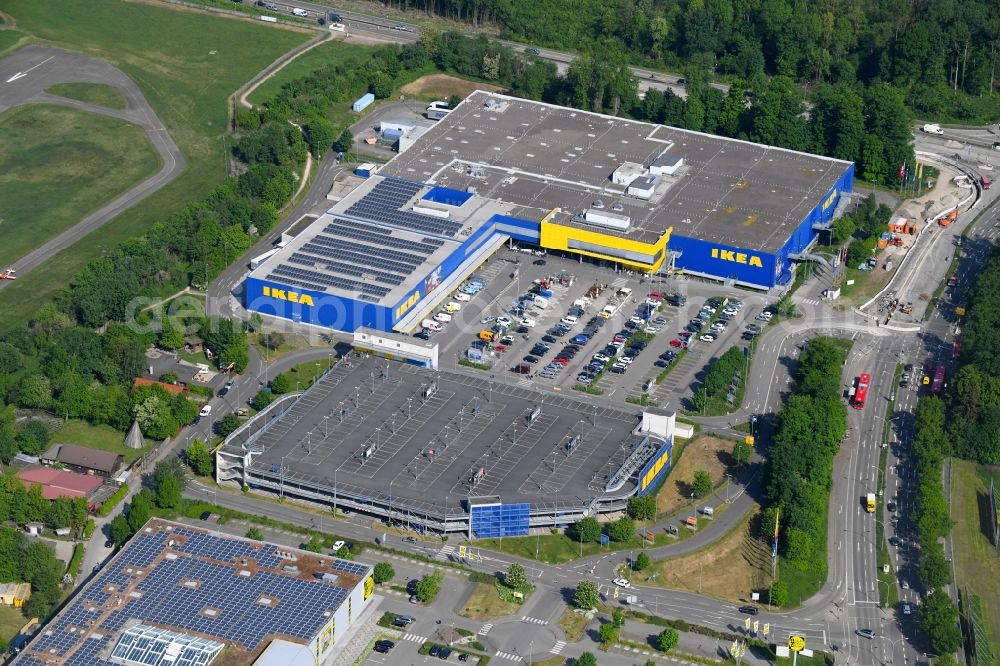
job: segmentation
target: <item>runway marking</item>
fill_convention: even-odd
[[[28,75],[27,74],[55,58],[55,56],[51,56],[46,59],[32,67],[22,72],[17,73],[5,81],[8,83],[15,81]]]

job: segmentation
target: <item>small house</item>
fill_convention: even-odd
[[[23,582],[21,583],[6,583],[0,584],[0,604],[20,609],[31,596],[31,587],[29,583]]]
[[[52,465],[59,462],[65,468],[70,471],[110,478],[114,477],[123,465],[123,455],[66,443],[58,443],[51,446],[40,458],[43,464]]]
[[[40,522],[30,522],[25,525],[25,531],[31,536],[40,536],[44,533],[45,527],[44,523]]]

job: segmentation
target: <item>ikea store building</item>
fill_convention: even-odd
[[[682,272],[766,291],[790,283],[795,265],[848,202],[853,189],[854,163],[657,125],[477,91],[377,173],[360,179],[356,187],[247,277],[244,303],[251,310],[329,329],[410,332],[470,274],[508,240],[584,255],[648,274]]]

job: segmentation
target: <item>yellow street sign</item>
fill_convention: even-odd
[[[465,558],[467,553],[467,547],[465,546],[459,546],[459,557],[461,558]]]
[[[753,630],[755,634],[758,632],[759,628],[759,621],[754,621],[753,624]]]
[[[750,618],[746,618],[745,621],[745,628],[749,630],[751,625],[751,621]]]
[[[751,446],[755,445],[755,437],[751,435],[749,435],[745,437],[745,443]]]
[[[614,599],[618,599],[619,593],[619,588],[617,585],[614,589],[613,597]]]
[[[805,637],[798,635],[790,635],[788,641],[788,649],[795,652],[799,652],[805,649],[806,645]]]
[[[766,622],[763,626],[763,634],[766,636],[769,632],[769,624],[767,623]]]

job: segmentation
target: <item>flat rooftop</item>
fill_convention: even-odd
[[[426,184],[375,175],[359,182],[358,186],[300,233],[282,249],[250,273],[251,277],[309,290],[390,306],[398,302],[462,243],[495,214],[509,214],[515,207],[472,196],[460,197]],[[414,212],[414,206],[437,214]]]
[[[664,126],[614,117],[496,94],[476,91],[416,141],[415,145],[383,167],[382,173],[463,190],[472,185],[479,196],[517,205],[513,216],[540,220],[538,212],[561,208],[553,221],[647,242],[655,241],[671,226],[676,234],[765,252],[778,250],[849,166],[849,162]],[[659,158],[659,164],[672,165],[681,157],[685,164],[673,175],[664,174],[651,201],[624,195],[625,187],[611,182],[613,172],[627,162],[648,166]],[[586,225],[578,219],[599,198],[607,211],[631,217],[631,228],[623,233]]]
[[[613,407],[588,404],[570,397],[547,394],[490,380],[489,373],[479,377],[432,371],[375,357],[337,364],[253,443],[253,450],[264,449],[255,459],[251,468],[267,472],[283,471],[284,481],[297,480],[369,497],[386,498],[390,494],[404,506],[459,510],[467,496],[499,496],[505,503],[528,502],[541,504],[576,499],[587,500],[604,495],[607,477],[620,467],[636,438],[631,434],[640,413]],[[478,483],[469,483],[481,468],[484,472]],[[574,437],[578,438],[570,453],[565,447]],[[635,485],[631,482],[615,494],[625,493]],[[528,414],[540,407],[540,413],[531,421]],[[239,444],[229,443],[230,451],[239,451]]]
[[[133,537],[101,572],[84,585],[17,659],[17,663],[39,666],[56,662],[68,666],[96,666],[121,662],[111,652],[133,640],[151,639],[150,632],[167,630],[160,642],[167,646],[178,641],[177,633],[187,642],[195,642],[191,665],[198,666],[197,655],[212,651],[219,642],[239,653],[255,657],[274,638],[307,645],[370,570],[370,566],[210,531],[154,518]],[[168,661],[161,655],[151,666]]]

